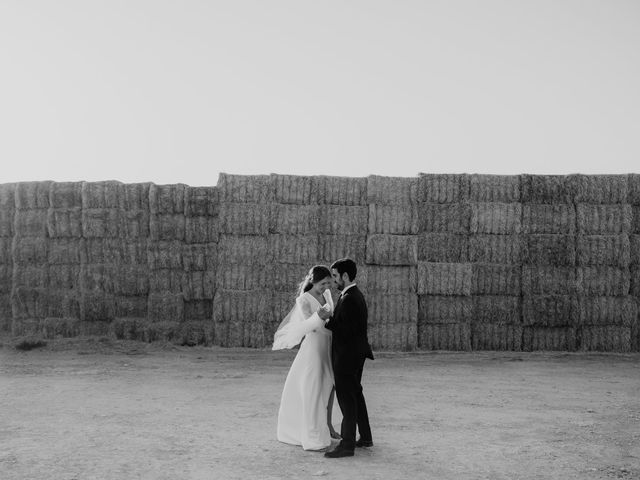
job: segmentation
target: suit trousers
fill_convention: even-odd
[[[356,425],[362,439],[372,442],[372,436],[366,404],[362,389],[361,381],[365,359],[363,359],[356,372],[352,373],[346,373],[334,372],[335,380],[336,395],[343,417],[341,428],[341,438],[340,447],[353,451],[355,448],[356,436]]]

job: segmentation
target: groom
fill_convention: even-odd
[[[322,308],[318,313],[323,320],[328,320],[324,326],[332,332],[332,362],[334,371],[336,394],[343,417],[341,428],[341,441],[334,450],[325,453],[325,457],[334,458],[353,456],[355,447],[373,447],[372,437],[366,405],[362,390],[361,380],[365,358],[374,359],[367,335],[367,306],[363,295],[355,283],[357,268],[353,260],[346,258],[334,262],[330,268],[334,279],[341,294],[334,308],[333,316]],[[361,438],[356,442],[356,424]]]

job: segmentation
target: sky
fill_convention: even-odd
[[[341,0],[173,0],[0,0],[0,183],[31,180],[152,182],[215,186],[219,173],[363,176],[371,175],[412,176],[422,173],[558,174],[640,172],[640,4],[635,0]]]

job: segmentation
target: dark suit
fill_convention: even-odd
[[[348,450],[354,450],[356,438],[356,424],[360,433],[360,437],[366,440],[372,440],[366,404],[362,391],[361,380],[365,358],[374,359],[367,335],[367,324],[368,312],[366,302],[362,293],[356,285],[347,289],[336,303],[332,317],[326,324],[326,328],[332,331],[332,361],[335,379],[336,395],[338,402],[343,414],[343,419],[341,427],[341,447]]]

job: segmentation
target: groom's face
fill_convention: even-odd
[[[345,285],[344,281],[336,269],[331,269],[332,276],[336,285],[337,289],[341,291],[343,290]]]

